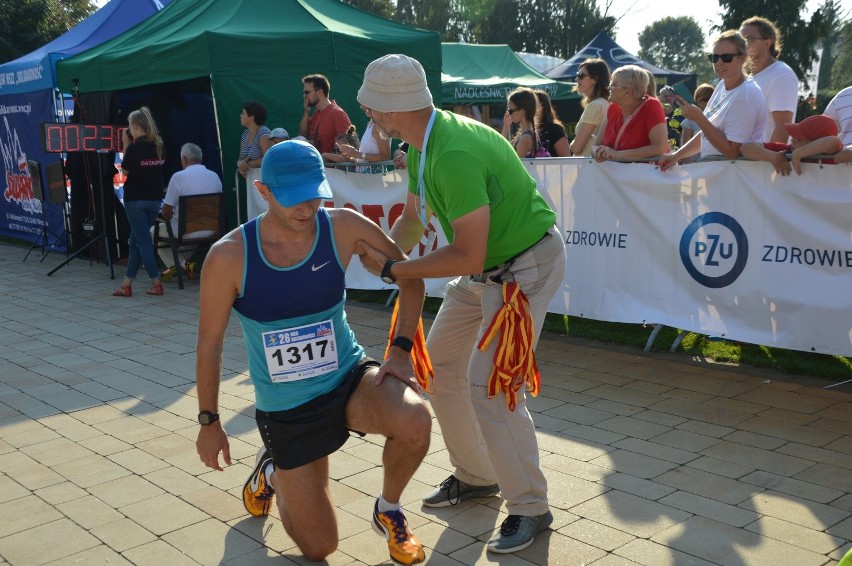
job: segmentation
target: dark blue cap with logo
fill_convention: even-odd
[[[326,177],[322,157],[316,148],[304,141],[290,140],[273,145],[263,157],[261,168],[261,182],[267,185],[280,204],[285,207],[291,207],[306,201],[319,198],[332,198],[332,192]]]

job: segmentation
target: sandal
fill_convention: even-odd
[[[172,280],[176,273],[176,267],[171,267],[161,272],[160,276],[160,280],[164,282],[168,282]]]
[[[113,296],[122,297],[132,297],[132,287],[130,283],[126,286],[121,286],[115,290],[112,294]]]
[[[151,288],[146,292],[149,295],[157,295],[155,296],[163,295],[164,293],[163,287],[161,283],[155,283],[157,284],[153,284]]]
[[[184,265],[184,273],[187,279],[192,280],[195,276],[197,268],[195,261],[187,261]]]

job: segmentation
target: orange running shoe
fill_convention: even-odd
[[[387,541],[391,559],[395,564],[405,566],[420,563],[425,560],[425,553],[421,544],[408,528],[407,521],[402,511],[379,512],[377,499],[374,509],[372,525],[374,530],[379,534],[385,537]]]
[[[274,490],[267,482],[264,470],[267,464],[272,461],[272,458],[264,447],[261,447],[257,455],[255,468],[245,483],[243,491],[243,502],[246,509],[251,515],[259,517],[268,515]]]

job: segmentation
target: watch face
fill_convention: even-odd
[[[199,413],[198,418],[199,423],[203,425],[209,425],[218,420],[218,415],[215,414],[208,411],[204,411],[206,412]]]

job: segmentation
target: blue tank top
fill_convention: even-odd
[[[356,341],[345,316],[345,273],[337,252],[331,220],[325,208],[320,208],[316,217],[316,234],[312,249],[300,263],[289,267],[277,267],[269,263],[263,254],[258,222],[263,215],[241,226],[244,246],[244,263],[241,292],[234,303],[243,331],[249,362],[249,371],[255,390],[257,409],[269,412],[294,408],[334,389],[351,369],[364,355],[364,350]]]

